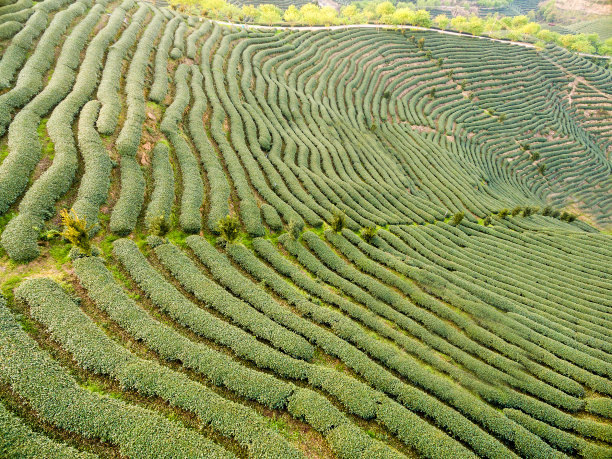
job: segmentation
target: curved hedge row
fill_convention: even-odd
[[[38,94],[25,108],[20,111],[9,126],[8,143],[9,153],[0,166],[0,214],[5,213],[9,207],[23,192],[27,187],[29,179],[41,156],[41,148],[37,131],[42,117],[56,105],[69,93],[76,78],[75,70],[79,63],[75,61],[75,53],[77,57],[85,46],[88,37],[100,15],[100,9],[96,8],[88,13],[85,19],[78,24],[66,40],[56,64],[51,79],[43,91]]]
[[[156,48],[155,63],[155,68],[154,79],[149,92],[148,99],[158,103],[162,103],[166,96],[168,89],[168,82],[169,78],[167,69],[168,63],[168,53],[173,40],[175,31],[182,21],[178,16],[167,23],[160,41]]]
[[[165,110],[160,129],[169,140],[173,147],[181,172],[181,186],[182,192],[179,222],[182,229],[188,233],[200,233],[202,218],[200,210],[204,200],[204,185],[200,174],[199,163],[191,150],[190,146],[184,138],[179,125],[182,120],[183,113],[188,105],[190,98],[188,79],[191,67],[185,64],[180,64],[175,73],[174,78],[176,85],[175,97],[171,105]]]
[[[174,196],[175,185],[173,168],[169,156],[169,146],[163,141],[159,141],[153,149],[153,156],[152,163],[154,187],[145,215],[145,224],[149,228],[154,220],[160,216],[164,218],[165,222],[169,222],[175,195]]]
[[[80,387],[74,379],[24,332],[4,305],[0,309],[0,380],[26,401],[37,413],[40,418],[60,428],[88,438],[95,438],[117,446],[121,454],[136,458],[207,457],[231,458],[235,456],[219,448],[211,449],[211,442],[201,436],[158,414],[107,396],[94,393]]]
[[[3,403],[0,403],[0,429],[3,433],[0,437],[0,454],[6,457],[20,457],[27,458],[50,457],[60,459],[69,459],[73,458],[92,459],[96,457],[95,455],[79,451],[69,446],[56,442],[45,436],[37,432],[33,431],[16,416],[6,409]]]
[[[26,303],[33,317],[50,330],[51,337],[70,353],[79,365],[89,371],[116,379],[123,389],[137,391],[143,395],[160,397],[171,405],[194,413],[206,425],[225,436],[234,438],[247,450],[250,457],[303,457],[287,441],[267,427],[265,420],[249,408],[225,399],[201,384],[193,381],[183,374],[169,369],[153,361],[140,358],[114,341],[85,314],[56,283],[48,279],[35,279],[24,282],[16,291],[17,298]],[[88,276],[99,279],[95,265],[101,261],[84,259],[75,261],[75,269],[91,297],[113,317],[121,316],[108,302],[110,294],[114,305],[127,300],[125,294],[109,286],[108,282],[104,282],[106,292],[94,287]],[[223,448],[209,441],[205,448],[208,454],[221,454]],[[112,282],[109,274],[106,280]]]
[[[82,176],[76,200],[72,206],[75,212],[80,218],[84,218],[88,226],[94,225],[92,229],[92,233],[99,231],[98,216],[100,206],[106,202],[110,184],[110,178],[112,163],[104,145],[96,129],[95,124],[101,105],[99,101],[92,100],[82,108],[78,125],[78,144],[86,170]]]
[[[462,450],[446,436],[394,402],[375,392],[351,378],[331,370],[318,367],[286,356],[256,340],[238,328],[232,327],[207,313],[185,299],[153,269],[146,262],[132,241],[122,240],[115,243],[115,253],[137,282],[160,308],[170,314],[174,319],[201,335],[218,343],[229,346],[236,354],[256,364],[259,368],[272,370],[281,376],[299,380],[304,379],[314,386],[322,389],[337,398],[347,410],[366,419],[377,417],[378,409],[392,410],[393,416],[382,415],[381,421],[389,430],[403,432],[400,439],[427,455],[433,455],[434,451],[453,451],[457,454]],[[228,387],[245,394],[245,386],[250,380],[253,385],[248,392],[254,394],[261,403],[270,403],[270,395],[265,395],[268,390],[275,394],[273,400],[283,406],[290,400],[280,396],[287,391],[276,389],[278,382],[270,385],[266,391],[262,390],[255,379],[243,370],[236,372],[244,378],[239,384],[230,382]],[[343,445],[350,443],[340,432],[345,432],[346,426],[332,436],[330,432],[327,436],[333,449],[344,451]],[[325,399],[314,397],[319,410],[333,417],[338,416]],[[345,433],[355,439],[362,437],[359,444],[363,444],[363,434],[357,434],[353,427]],[[410,435],[410,431],[419,431],[418,439]],[[301,398],[308,392],[302,388]],[[329,405],[325,409],[323,403]]]
[[[76,18],[86,12],[89,3],[84,1],[77,1],[68,8],[57,13],[46,28],[32,54],[25,63],[19,74],[14,87],[0,97],[0,134],[4,134],[11,120],[11,115],[15,110],[24,106],[43,88],[43,78],[45,74],[54,63],[54,52],[71,22]],[[23,27],[19,23],[19,30]]]
[[[121,100],[119,94],[122,72],[123,63],[128,51],[134,44],[140,34],[142,26],[150,12],[150,8],[147,3],[141,3],[137,12],[132,15],[129,26],[123,32],[119,40],[110,47],[99,87],[98,86],[97,97],[102,104],[96,125],[99,132],[104,135],[109,135],[113,133],[117,127],[118,119],[121,109]]]
[[[217,233],[217,222],[229,214],[230,185],[208,133],[204,128],[202,119],[207,108],[208,101],[202,87],[203,77],[199,69],[195,65],[192,69],[192,77],[191,86],[194,102],[189,111],[189,133],[198,152],[204,169],[210,190],[208,198],[208,217],[206,221],[206,228],[213,233]]]
[[[185,254],[171,244],[164,244],[155,248],[155,253],[162,263],[187,290],[194,294],[198,300],[222,313],[234,322],[247,329],[260,338],[271,343],[275,347],[295,357],[306,360],[312,359],[315,349],[303,338],[275,323],[271,319],[235,297],[206,277]]]
[[[55,214],[55,204],[69,189],[76,175],[78,164],[78,155],[71,124],[84,104],[86,104],[94,90],[103,66],[103,57],[107,47],[121,26],[124,13],[120,8],[103,29],[97,34],[88,47],[71,92],[54,109],[47,124],[49,136],[54,146],[55,155],[51,166],[31,185],[19,205],[19,215],[10,221],[2,235],[2,245],[13,260],[28,261],[37,257],[39,253],[37,242],[39,232],[33,228],[43,229],[45,220]],[[78,27],[82,28],[79,44],[83,47],[91,31],[104,10],[103,6],[99,4],[92,8],[92,15],[89,21],[82,21]],[[74,66],[78,67],[78,59]]]

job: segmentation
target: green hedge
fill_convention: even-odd
[[[119,93],[123,63],[127,55],[128,51],[134,44],[139,37],[142,26],[150,11],[150,7],[145,3],[140,3],[138,11],[131,17],[129,26],[124,30],[119,39],[109,49],[103,73],[97,93],[97,98],[102,104],[96,125],[99,132],[104,135],[110,135],[115,131],[122,105]]]
[[[149,410],[81,388],[72,377],[22,330],[6,307],[1,305],[0,313],[0,380],[26,401],[41,419],[59,428],[89,438],[93,438],[116,445],[122,455],[135,458],[216,457],[235,457],[221,448],[213,446],[211,442],[198,434]]]
[[[265,345],[240,329],[208,313],[185,298],[155,270],[149,265],[132,240],[122,239],[114,242],[114,252],[131,276],[159,308],[166,312],[175,320],[198,334],[219,344],[227,346],[239,356],[252,362],[261,369],[271,369],[280,376],[295,379],[307,379],[311,385],[322,388],[338,398],[348,410],[369,419],[376,408],[377,397],[372,390],[336,371],[315,366],[289,357]],[[178,357],[187,365],[206,375],[214,384],[222,385],[249,399],[255,400],[272,408],[286,408],[293,394],[298,388],[290,383],[285,383],[273,377],[242,366],[224,354],[206,348],[193,346],[186,352],[190,357]],[[354,457],[343,453],[342,444],[347,444],[354,440],[374,447],[378,442],[373,441],[344,419],[342,425],[349,426],[346,438],[340,431],[328,440],[332,449],[342,457]],[[321,415],[337,417],[337,410],[331,403],[323,398],[317,398]],[[305,397],[311,389],[300,389]],[[387,453],[392,450],[382,447]]]
[[[71,447],[53,440],[37,432],[31,430],[23,421],[5,408],[4,403],[0,402],[0,431],[3,433],[0,436],[0,455],[3,457],[38,458],[43,457],[47,458],[68,459],[74,458],[85,459],[92,459],[98,456],[84,452],[81,452]]]
[[[78,216],[85,219],[88,225],[94,225],[93,232],[99,230],[98,217],[100,206],[106,202],[109,189],[112,164],[107,151],[95,127],[96,121],[100,107],[100,101],[92,100],[82,108],[78,125],[78,144],[85,167],[85,171],[82,177],[76,200],[72,206]]]
[[[189,104],[190,98],[188,79],[191,67],[186,64],[180,64],[174,75],[176,88],[173,102],[165,111],[161,124],[160,129],[169,140],[173,147],[181,172],[181,184],[182,191],[179,224],[186,233],[200,233],[202,217],[200,210],[204,200],[204,185],[200,172],[199,163],[184,137],[179,125],[182,120],[183,113]]]
[[[147,227],[150,227],[152,221],[159,216],[163,216],[166,222],[170,222],[170,216],[174,202],[175,194],[174,196],[175,185],[173,168],[169,156],[169,147],[164,141],[159,141],[153,149],[153,157],[152,161],[153,177],[154,186],[146,212],[145,217],[145,223]]]
[[[313,356],[314,348],[303,338],[275,323],[270,319],[244,302],[234,297],[223,288],[206,277],[193,263],[190,259],[177,248],[170,244],[164,244],[155,248],[155,253],[163,264],[184,287],[188,291],[194,294],[198,300],[220,312],[237,324],[253,333],[257,337],[268,342],[292,356],[310,361]]]
[[[53,339],[72,355],[79,365],[88,370],[114,378],[127,390],[134,390],[148,397],[160,397],[174,406],[194,413],[205,424],[225,436],[234,438],[248,451],[250,457],[302,457],[279,434],[268,429],[265,419],[250,408],[224,399],[208,388],[191,380],[183,374],[169,369],[154,361],[141,359],[114,341],[85,314],[56,283],[48,279],[32,279],[23,283],[15,290],[16,298],[28,304],[32,316],[48,328]],[[129,301],[127,296],[118,289],[109,288],[107,283],[104,289],[93,287],[86,279],[84,283],[93,298],[102,302],[107,301],[107,292],[114,296],[113,302]],[[77,269],[82,279],[86,278],[88,271],[87,262],[82,262]],[[223,449],[211,443],[207,447],[213,452]]]
[[[55,153],[52,164],[31,186],[19,204],[19,215],[8,223],[11,230],[2,234],[2,244],[11,258],[20,261],[29,261],[38,254],[37,241],[39,237],[30,230],[31,226],[42,228],[45,221],[55,213],[55,204],[69,189],[76,175],[78,167],[78,155],[72,128],[73,120],[89,99],[95,88],[103,65],[103,57],[109,44],[121,26],[122,10],[92,39],[87,49],[71,92],[54,109],[47,124],[47,130],[54,147]],[[77,49],[84,47],[88,37],[104,10],[103,6],[99,4],[92,8],[90,15],[76,27],[79,31]],[[70,55],[67,60],[74,59]],[[79,65],[77,60],[75,68]]]

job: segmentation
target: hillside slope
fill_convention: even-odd
[[[0,16],[24,26],[7,28],[0,61],[0,196],[3,299],[0,306],[0,456],[28,452],[34,457],[91,457],[448,457],[610,457],[612,453],[612,179],[612,74],[583,58],[553,47],[540,50],[486,40],[427,32],[366,29],[304,31],[234,28],[186,17],[143,1],[44,0],[34,5],[19,1]],[[84,256],[48,230],[60,227],[59,211],[71,208],[91,226],[95,256]],[[240,233],[235,241],[221,241],[218,222],[228,215],[239,218]],[[160,216],[170,233],[158,237]]]

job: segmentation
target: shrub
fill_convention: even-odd
[[[162,237],[166,235],[170,230],[170,226],[164,215],[160,215],[153,218],[150,224],[150,234],[154,236]]]
[[[492,225],[493,221],[491,217],[492,216],[486,216],[483,221],[484,226],[488,226]]]
[[[334,213],[331,220],[330,225],[335,232],[339,232],[345,227],[346,221],[346,215],[342,212],[338,212]]]
[[[512,210],[511,215],[514,217],[520,214],[523,209],[519,206],[517,206]]]
[[[501,210],[500,210],[498,214],[499,217],[503,219],[507,217],[508,216],[510,212],[509,209],[505,208]]]
[[[366,242],[371,243],[375,236],[377,231],[376,227],[372,226],[367,226],[363,228],[362,227],[361,233],[362,237]]]
[[[533,210],[531,207],[527,206],[522,210],[522,214],[520,214],[524,217],[528,217],[533,214]]]
[[[66,209],[62,209],[61,214],[62,223],[64,227],[61,236],[67,240],[83,254],[89,257],[92,253],[92,248],[89,233],[92,227],[87,227],[87,223],[85,219],[81,219],[72,208],[70,212]]]
[[[461,222],[463,219],[465,215],[464,212],[457,212],[452,218],[452,222],[453,226],[458,226]]]
[[[543,217],[544,216],[551,216],[553,212],[553,211],[552,207],[548,206],[545,206],[542,212]]]
[[[221,237],[225,242],[230,243],[234,242],[237,238],[240,232],[240,223],[238,218],[229,215],[224,218],[219,220],[217,223],[217,229]]]
[[[546,170],[546,165],[544,164],[539,164],[538,167],[538,171],[541,175],[545,175],[544,174]]]
[[[292,239],[297,240],[298,240],[301,234],[303,227],[303,225],[301,225],[297,222],[293,220],[292,219],[289,223],[287,230]]]
[[[576,215],[573,214],[565,211],[561,213],[560,220],[565,221],[569,223],[574,221],[576,219]]]

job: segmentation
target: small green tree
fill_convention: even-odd
[[[509,214],[510,213],[509,209],[505,208],[501,210],[500,210],[498,214],[498,216],[502,219],[506,218]]]
[[[92,253],[92,248],[89,233],[92,227],[87,227],[87,223],[85,219],[80,219],[74,210],[62,209],[60,213],[62,221],[64,227],[62,232],[60,233],[63,238],[67,240],[83,254],[89,257]]]
[[[546,170],[546,165],[542,163],[538,165],[538,171],[541,175],[545,175],[544,174]]]
[[[339,232],[345,227],[346,221],[346,217],[344,213],[342,212],[335,212],[333,216],[332,217],[330,224],[331,227],[334,232]]]
[[[362,237],[367,243],[371,243],[375,236],[377,231],[376,227],[370,225],[362,228],[361,233]]]
[[[420,38],[417,43],[418,48],[423,51],[425,43],[425,38]]]
[[[492,216],[486,216],[483,221],[484,226],[488,226],[492,225],[493,221],[491,217]]]
[[[433,86],[429,92],[429,96],[432,100],[433,99],[435,98],[436,88],[434,87]]]
[[[465,215],[464,212],[461,211],[453,215],[452,220],[453,227],[454,226],[458,226],[461,222],[463,219]]]
[[[551,206],[545,206],[542,212],[543,217],[544,216],[551,216],[553,212],[553,210]]]
[[[517,206],[512,210],[511,214],[514,218],[515,217],[520,214],[523,209],[519,206]]]
[[[532,161],[537,161],[540,157],[540,153],[536,151],[535,151],[531,153],[531,157]]]
[[[164,215],[160,215],[154,218],[153,218],[150,224],[149,229],[151,235],[156,236],[162,237],[166,235],[170,230],[170,226]]]
[[[237,238],[240,232],[240,223],[238,218],[229,215],[217,221],[217,229],[221,237],[225,242],[230,243],[234,242]]]
[[[523,209],[523,210],[521,215],[524,217],[528,217],[531,215],[533,211],[531,207],[527,206]]]
[[[498,122],[501,123],[503,123],[506,119],[506,115],[504,114],[500,114],[498,118]]]
[[[302,231],[302,227],[299,223],[294,220],[291,220],[288,225],[287,229],[288,233],[292,239],[297,240],[298,240],[300,236]]]

